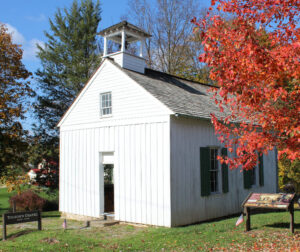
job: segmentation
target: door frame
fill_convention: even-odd
[[[99,153],[99,195],[100,199],[99,204],[100,214],[101,216],[104,212],[105,197],[104,192],[104,165],[106,164],[110,164],[114,166],[113,171],[113,176],[115,179],[115,161],[114,163],[115,152],[113,151],[102,151],[100,152]],[[114,195],[114,203],[115,201],[115,193]],[[110,158],[105,158],[105,156],[109,157]]]

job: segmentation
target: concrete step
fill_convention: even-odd
[[[115,215],[113,214],[115,213],[103,213],[102,215],[104,220],[114,220]]]

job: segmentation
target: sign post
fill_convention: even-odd
[[[253,208],[258,208],[279,209],[284,209],[289,211],[290,213],[290,229],[293,234],[294,232],[294,198],[295,194],[281,194],[283,193],[278,194],[256,193],[250,193],[242,205],[246,214],[246,225],[245,230],[250,232],[251,228],[250,219],[250,209]]]
[[[38,223],[38,230],[42,230],[42,226],[41,217],[40,211],[33,211],[29,212],[23,212],[7,213],[3,214],[3,240],[6,240],[7,236],[7,225],[20,223],[37,221]]]
[[[250,208],[247,207],[245,208],[246,212],[246,231],[250,231],[251,226],[250,217]]]
[[[293,202],[290,206],[289,210],[290,212],[290,218],[291,216],[290,223],[290,230],[293,234],[294,232],[294,205]]]

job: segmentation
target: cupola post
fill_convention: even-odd
[[[104,37],[104,46],[103,44],[104,48],[103,57],[106,57],[107,53],[107,39],[108,38]]]
[[[142,39],[140,43],[140,57],[144,57],[143,52],[144,54],[144,51],[145,39]]]
[[[121,48],[121,52],[125,52],[125,47],[126,39],[126,35],[124,30],[123,29],[121,33],[122,35]]]

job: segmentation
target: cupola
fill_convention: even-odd
[[[119,23],[100,31],[100,35],[104,37],[104,50],[103,57],[109,57],[114,59],[114,61],[122,67],[131,70],[142,73],[144,73],[146,65],[146,61],[144,55],[145,39],[152,36],[141,29],[125,21]],[[110,40],[118,44],[119,46],[118,50],[108,53],[108,41]],[[135,50],[139,52],[128,51],[128,48],[132,43],[136,43]]]

